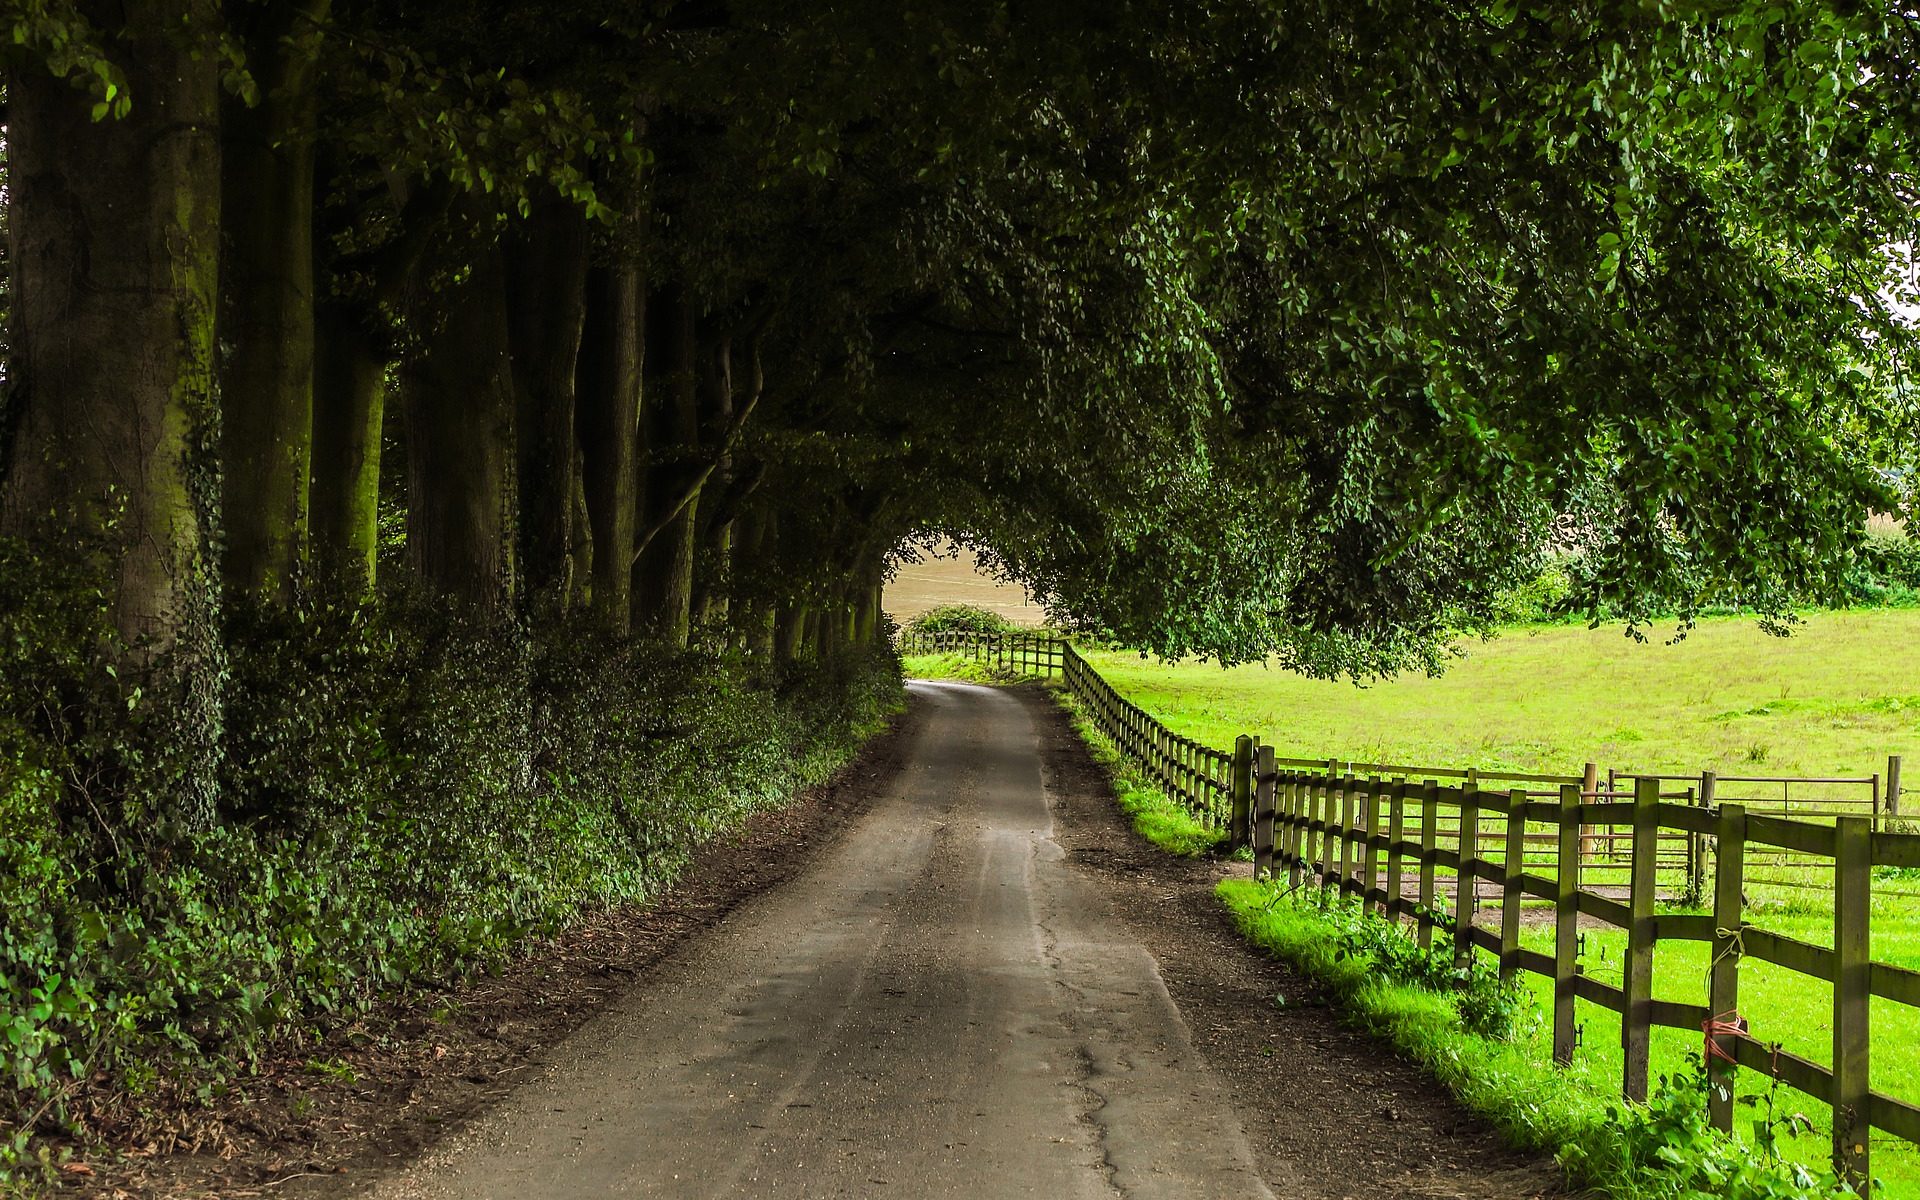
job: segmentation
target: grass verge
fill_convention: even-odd
[[[946,653],[903,656],[901,660],[904,675],[909,679],[952,680],[992,685],[1046,682],[1042,676],[996,665],[991,661],[966,654]]]
[[[1228,838],[1226,830],[1209,827],[1184,806],[1166,795],[1128,762],[1089,720],[1083,707],[1067,692],[1055,690],[1055,698],[1069,714],[1077,733],[1112,780],[1115,801],[1136,832],[1161,849],[1182,857],[1202,857],[1217,853]]]
[[[1539,1012],[1510,990],[1496,988],[1489,999],[1471,1000],[1478,986],[1435,988],[1411,980],[1445,976],[1451,964],[1422,951],[1383,921],[1362,914],[1356,902],[1327,898],[1316,888],[1302,895],[1276,884],[1235,879],[1221,882],[1217,893],[1247,941],[1297,967],[1334,994],[1349,1020],[1426,1068],[1469,1108],[1483,1116],[1518,1148],[1555,1153],[1574,1183],[1617,1200],[1690,1200],[1702,1196],[1734,1200],[1824,1200],[1852,1195],[1831,1173],[1821,1175],[1773,1156],[1764,1142],[1751,1145],[1706,1127],[1703,1086],[1696,1073],[1663,1076],[1649,1105],[1629,1105],[1606,1098],[1615,1081],[1541,1062],[1526,1043]],[[1486,1023],[1483,1004],[1496,1007],[1498,1037],[1475,1032],[1469,1026]],[[1475,971],[1459,976],[1468,985]]]

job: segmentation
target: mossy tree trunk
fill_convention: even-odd
[[[217,566],[208,556],[219,525],[218,412],[214,381],[220,211],[219,70],[210,46],[192,44],[180,31],[211,28],[217,14],[209,0],[129,0],[81,6],[124,65],[133,106],[126,117],[91,120],[89,97],[40,66],[21,66],[7,78],[12,329],[9,389],[0,436],[0,528],[57,557],[99,539],[109,558],[108,597],[112,619],[129,648],[124,667],[154,695],[175,698],[165,755],[173,765],[166,824],[187,830],[211,823],[220,718]]]
[[[374,585],[379,545],[379,513],[383,426],[388,392],[388,371],[392,358],[389,336],[377,314],[345,300],[324,301],[317,308],[313,443],[310,488],[310,538],[316,563],[324,570],[341,573],[368,590]]]
[[[405,370],[406,434],[408,465],[408,550],[412,565],[427,586],[487,613],[504,614],[515,599],[517,574],[514,556],[516,404],[510,355],[504,271],[497,246],[478,251],[466,279],[441,293],[446,312],[424,337],[421,351]]]
[[[571,575],[576,533],[573,522],[577,364],[581,345],[588,260],[588,231],[584,211],[554,193],[537,201],[522,228],[506,242],[505,255],[517,421],[519,562],[528,598],[565,607],[574,591]]]
[[[641,512],[639,457],[642,448],[640,413],[645,294],[639,270],[631,264],[595,268],[589,273],[578,376],[578,426],[586,509],[594,550],[591,593],[592,610],[603,627],[618,635],[630,632],[633,620],[634,541]]]
[[[324,570],[342,573],[372,590],[378,565],[382,468],[397,341],[390,313],[405,306],[427,250],[451,231],[447,219],[456,195],[449,184],[412,187],[398,214],[396,234],[379,247],[331,264],[334,275],[363,281],[349,293],[318,297],[315,308],[314,432],[309,490],[309,533],[314,561]],[[327,232],[316,228],[316,245],[326,240]],[[321,177],[329,180],[335,173],[322,166]]]
[[[798,602],[791,602],[779,607],[775,640],[775,656],[781,664],[790,664],[798,661],[809,652],[810,646],[808,637],[811,613],[808,605]]]
[[[878,566],[870,566],[859,575],[855,588],[853,639],[855,645],[862,647],[872,646],[877,640],[880,612],[879,585],[876,581],[879,571]]]
[[[220,212],[218,71],[167,33],[185,20],[210,21],[213,5],[189,0],[151,0],[120,5],[122,21],[100,19],[103,30],[123,44],[133,108],[125,118],[91,121],[87,96],[35,65],[11,73],[8,116],[13,339],[4,514],[8,531],[56,539],[112,529],[119,560],[113,607],[121,633],[156,654],[173,646],[184,622],[204,615],[202,587],[207,539],[216,523],[218,474],[211,452],[220,432],[213,382]]]
[[[223,112],[222,177],[223,203],[221,344],[222,449],[225,542],[222,573],[234,592],[260,598],[281,597],[307,547],[315,362],[314,262],[315,112],[314,80],[317,50],[302,37],[327,16],[329,0],[309,0],[302,4],[239,6],[229,14],[229,29],[239,37],[260,92],[257,105],[227,98]]]

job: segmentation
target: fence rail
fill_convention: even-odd
[[[1480,951],[1496,956],[1503,978],[1529,972],[1553,980],[1553,1056],[1562,1066],[1573,1061],[1580,1001],[1621,1015],[1624,1096],[1646,1099],[1653,1027],[1699,1031],[1709,1078],[1709,1118],[1718,1129],[1731,1129],[1736,1075],[1741,1068],[1774,1078],[1831,1106],[1834,1162],[1856,1182],[1868,1179],[1871,1128],[1920,1143],[1920,1106],[1873,1089],[1870,1068],[1872,998],[1920,1009],[1920,972],[1872,958],[1872,879],[1875,868],[1920,868],[1920,836],[1885,827],[1898,812],[1900,758],[1890,758],[1885,776],[1836,780],[1654,775],[1547,775],[1281,757],[1246,734],[1227,752],[1176,733],[1116,690],[1065,641],[1026,635],[970,637],[930,645],[1039,674],[1059,673],[1100,733],[1127,759],[1204,822],[1252,849],[1256,873],[1338,891],[1431,946],[1438,930],[1463,963]],[[1740,1011],[1741,965],[1748,958],[1832,984],[1830,1066],[1783,1050]],[[1834,941],[1829,948],[1766,929],[1745,919],[1748,867],[1784,861],[1815,866],[1834,896]],[[1660,1000],[1654,994],[1656,948],[1665,941],[1711,945],[1707,1005]],[[1579,958],[1581,922],[1616,926],[1628,935],[1623,975],[1617,986],[1583,974]],[[1794,785],[1863,788],[1866,801],[1774,815],[1760,806],[1787,809]],[[1555,950],[1549,954],[1520,945],[1523,905],[1552,905]],[[1656,905],[1675,898],[1710,912],[1660,912]],[[1783,799],[1755,799],[1749,789],[1777,785]]]

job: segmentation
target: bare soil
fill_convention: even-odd
[[[973,553],[961,550],[956,557],[929,558],[921,562],[902,566],[883,592],[883,607],[900,625],[933,608],[950,604],[970,604],[993,612],[1018,625],[1036,627],[1045,623],[1045,613],[1021,586],[1000,581],[980,571]]]

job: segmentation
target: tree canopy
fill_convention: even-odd
[[[878,580],[916,534],[948,534],[986,548],[1065,619],[1155,649],[1365,674],[1419,665],[1550,553],[1579,554],[1578,606],[1641,620],[1731,600],[1772,615],[1835,594],[1868,516],[1911,503],[1907,247],[1913,245],[1916,24],[1898,5],[1707,3],[873,3],[262,0],[12,0],[9,75],[11,383],[0,425],[7,533],[32,539],[118,529],[120,630],[165,652],[222,606],[282,603],[293,580],[342,573],[371,588],[383,570],[499,615],[583,612],[610,628],[684,641],[704,628],[768,655],[803,652],[871,620]],[[117,281],[116,302],[71,286],[75,270]]]

